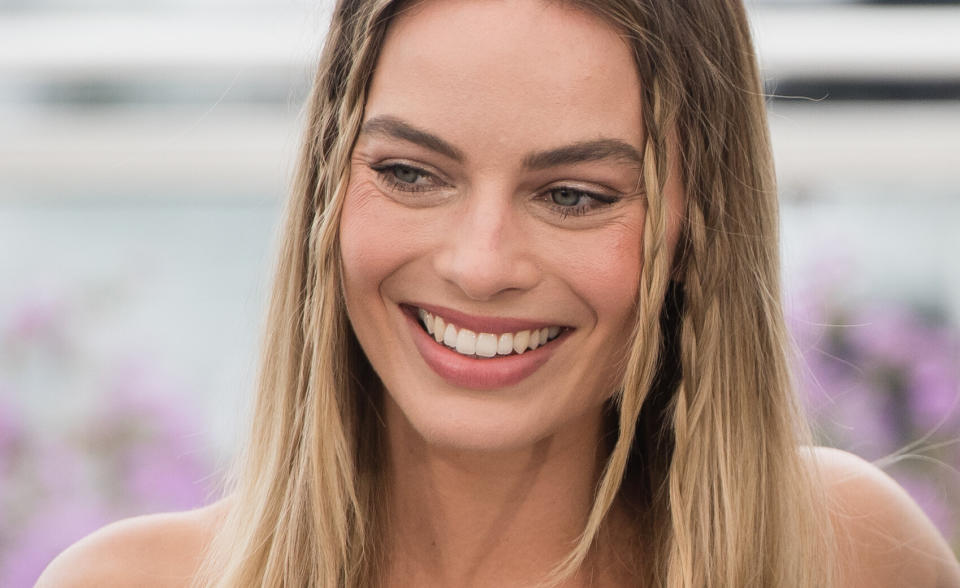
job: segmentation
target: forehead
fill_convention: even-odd
[[[429,0],[411,5],[390,24],[368,94],[365,117],[395,116],[427,129],[462,147],[469,158],[472,151],[494,150],[505,156],[533,149],[602,137],[620,138],[638,147],[641,143],[640,85],[630,48],[616,29],[596,16],[561,3],[536,0]]]

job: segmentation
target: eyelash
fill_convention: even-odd
[[[436,178],[433,174],[414,166],[396,163],[372,166],[371,169],[375,171],[381,179],[387,183],[390,188],[406,192],[420,192],[425,191],[434,187],[433,185],[425,185],[417,186],[408,182],[402,182],[395,175],[398,170],[405,170],[416,173],[420,178]]]
[[[612,205],[619,201],[619,197],[604,195],[568,186],[555,186],[545,191],[540,197],[548,206],[552,210],[560,216],[561,220],[569,216],[582,216],[588,214],[597,209]],[[417,167],[405,164],[393,163],[370,167],[392,189],[405,192],[422,192],[435,188],[434,184],[417,186],[408,182],[403,182],[396,177],[396,173],[400,170],[416,173],[419,178],[431,178],[436,179],[434,175]],[[585,198],[596,204],[582,204],[575,206],[565,206],[559,205],[552,201],[551,195],[561,191],[565,191],[578,196],[578,202]]]
[[[557,186],[546,191],[542,197],[549,207],[560,215],[561,220],[569,216],[582,216],[590,213],[598,209],[612,205],[619,201],[619,198],[595,193],[565,186]],[[593,202],[595,204],[582,204],[575,206],[564,206],[557,204],[551,200],[551,195],[562,190],[578,196],[578,202],[584,198]]]

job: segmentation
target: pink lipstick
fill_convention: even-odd
[[[451,309],[429,305],[403,305],[402,307],[416,347],[426,364],[444,380],[455,386],[477,390],[489,390],[507,387],[518,383],[531,375],[548,360],[571,329],[565,328],[553,339],[536,348],[520,354],[502,355],[486,358],[464,355],[435,340],[423,327],[417,316],[417,308],[435,313],[458,327],[481,333],[505,333],[546,328],[556,324],[522,319],[471,316]]]

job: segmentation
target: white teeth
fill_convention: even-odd
[[[446,346],[456,348],[458,339],[457,331],[456,327],[452,324],[447,324],[446,328],[444,332],[443,342]]]
[[[525,352],[527,348],[528,344],[530,340],[530,331],[525,330],[519,332],[514,335],[514,340],[513,345],[515,353],[521,354]]]
[[[453,323],[447,323],[439,316],[418,308],[416,313],[425,329],[436,341],[456,350],[459,354],[489,358],[499,355],[521,354],[527,351],[536,349],[559,335],[562,330],[560,326],[555,326],[504,334],[479,333],[463,328],[457,328]]]
[[[540,344],[540,331],[536,329],[530,332],[530,340],[528,345],[531,350],[535,350]]]
[[[434,321],[432,315],[421,309],[420,309],[418,313],[421,322],[425,327],[429,334],[433,334],[433,329]]]
[[[513,352],[513,341],[514,337],[512,333],[506,333],[499,336],[497,350],[497,354],[502,355],[507,355]]]
[[[457,352],[466,355],[474,355],[476,351],[477,334],[472,331],[463,328],[458,331],[456,342],[456,348]]]
[[[494,357],[497,353],[498,343],[497,336],[489,333],[480,333],[476,338],[475,354],[482,357]]]

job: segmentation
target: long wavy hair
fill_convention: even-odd
[[[811,439],[790,378],[779,282],[778,213],[763,94],[745,12],[740,0],[577,0],[566,3],[601,16],[630,43],[641,82],[642,118],[645,132],[643,182],[648,199],[634,336],[626,352],[624,377],[610,404],[611,445],[585,529],[574,547],[543,582],[551,586],[571,577],[587,560],[614,503],[630,505],[637,541],[620,558],[636,562],[636,576],[643,585],[676,588],[771,586],[820,588],[833,585],[833,538],[824,492],[810,461]],[[349,176],[349,158],[362,121],[366,93],[388,25],[404,4],[393,0],[340,0],[336,6],[307,107],[306,131],[290,201],[270,307],[250,437],[227,486],[229,510],[207,554],[197,586],[367,587],[379,585],[387,563],[383,427],[377,416],[383,391],[350,328],[345,308],[338,243],[339,218]],[[665,245],[669,217],[663,195],[668,168],[679,170],[685,193],[681,236],[674,256]]]

